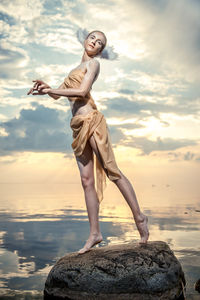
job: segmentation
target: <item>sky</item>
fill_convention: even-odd
[[[26,96],[34,79],[41,79],[50,84],[52,88],[57,88],[72,69],[79,65],[83,54],[83,49],[76,37],[76,32],[80,27],[91,31],[97,29],[102,31],[107,35],[108,46],[112,46],[118,54],[118,59],[111,61],[100,59],[101,71],[97,81],[93,85],[91,93],[99,110],[103,113],[109,126],[114,152],[120,169],[139,184],[143,181],[154,183],[176,182],[185,189],[188,182],[191,190],[198,189],[200,158],[200,144],[199,140],[200,122],[200,2],[196,0],[139,0],[108,0],[104,1],[92,0],[71,1],[57,0],[14,0],[10,1],[2,0],[0,4],[0,65],[0,182],[79,182],[78,171],[71,147],[72,133],[69,124],[72,116],[67,98],[62,97],[57,101],[47,96]]]

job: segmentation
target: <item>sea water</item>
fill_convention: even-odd
[[[18,299],[43,299],[43,291],[46,278],[50,270],[58,259],[68,253],[76,251],[83,247],[89,235],[89,223],[82,189],[80,185],[71,183],[37,184],[22,184],[1,183],[0,189],[0,299]],[[141,209],[149,218],[150,241],[165,241],[170,247],[181,263],[187,281],[186,290],[187,299],[200,299],[200,295],[194,288],[194,284],[200,277],[200,204],[196,194],[191,194],[190,198],[184,193],[177,192],[177,187],[166,184],[162,185],[149,184],[144,190],[136,190]],[[109,182],[100,207],[99,218],[103,242],[96,247],[119,243],[126,243],[132,241],[139,241],[139,236],[130,208],[115,186]]]

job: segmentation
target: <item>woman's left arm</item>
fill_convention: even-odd
[[[51,95],[70,97],[85,97],[85,96],[90,90],[97,74],[99,70],[100,66],[99,62],[98,61],[94,59],[89,62],[87,68],[87,72],[86,72],[79,88],[75,88],[59,89],[55,89],[47,88],[40,90],[44,93]]]

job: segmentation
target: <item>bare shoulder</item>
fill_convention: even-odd
[[[94,58],[90,60],[89,60],[86,66],[88,76],[90,74],[91,74],[93,78],[93,82],[96,81],[99,75],[100,69],[100,64],[98,60]]]
[[[98,60],[94,58],[90,60],[89,60],[86,66],[88,72],[89,71],[95,71],[93,72],[98,73],[100,68],[100,64]]]

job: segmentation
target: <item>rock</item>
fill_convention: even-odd
[[[133,242],[96,248],[92,248],[89,252],[82,254],[76,252],[70,253],[58,260],[48,275],[45,285],[44,294],[44,299],[78,299],[76,300],[104,299],[115,300],[120,299],[124,300],[128,299],[143,300],[150,299],[155,300],[184,299],[184,294],[185,278],[180,264],[173,252],[165,242],[159,241],[149,241],[146,245]]]
[[[199,292],[200,294],[200,279],[198,279],[195,284],[195,290]]]

